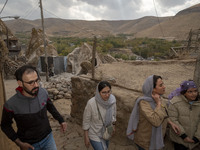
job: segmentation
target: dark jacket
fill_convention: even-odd
[[[7,101],[4,105],[3,114],[2,112],[1,128],[4,133],[13,141],[15,141],[18,137],[22,142],[26,142],[31,144],[36,143],[40,141],[48,135],[52,130],[50,126],[49,121],[47,115],[47,109],[59,123],[65,122],[64,121],[62,117],[59,113],[54,106],[52,102],[48,97],[48,94],[46,90],[42,88],[39,88],[39,91],[37,96],[33,98],[27,97],[23,95],[22,94],[22,89],[23,88],[19,87],[16,89],[17,93]],[[12,126],[13,121],[13,117],[15,121],[17,126],[17,132],[15,132]]]

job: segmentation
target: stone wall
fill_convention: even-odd
[[[56,75],[50,78],[49,77],[49,82],[44,82],[46,81],[41,82],[41,86],[47,90],[49,95],[49,97],[51,100],[66,99],[71,99],[71,81],[70,77],[74,75],[66,74],[64,74],[59,76]]]
[[[94,96],[94,93],[96,89],[97,82],[90,80],[91,79],[81,78],[76,76],[71,78],[72,88],[72,100],[71,115],[74,119],[75,117],[76,122],[81,125],[82,124],[82,120],[84,109],[86,105],[88,100]]]

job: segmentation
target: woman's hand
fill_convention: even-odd
[[[177,125],[171,121],[169,119],[168,122],[171,126],[174,131],[177,135],[180,135],[181,131],[179,127],[177,126],[179,125]]]
[[[158,106],[162,105],[161,104],[161,102],[160,95],[158,94],[152,94],[152,97]]]
[[[194,143],[194,140],[190,139],[192,138],[186,137],[184,140],[184,142],[189,143]]]
[[[84,133],[84,140],[86,148],[89,148],[90,144],[90,141],[88,135],[88,130],[85,130]]]
[[[114,126],[113,124],[113,129],[112,136],[115,134],[116,130],[115,124]]]

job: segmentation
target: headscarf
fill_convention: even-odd
[[[156,105],[156,104],[153,98],[152,97],[152,92],[154,87],[153,86],[153,75],[150,75],[145,81],[142,88],[142,93],[143,91],[144,96],[137,99],[131,114],[128,125],[127,132],[126,132],[129,139],[133,140],[134,139],[134,135],[133,130],[134,132],[137,128],[139,120],[139,102],[142,100],[144,100],[150,103],[152,109],[155,109]],[[160,149],[165,146],[164,145],[162,133],[162,125],[158,126],[160,127],[156,127],[152,126],[152,133],[150,141],[150,150],[155,150]]]
[[[111,106],[116,103],[116,100],[114,95],[110,94],[109,99],[107,101],[103,100],[99,92],[98,88],[99,84],[98,84],[96,88],[96,93],[95,98],[98,104],[102,106],[102,107],[106,109],[106,115],[104,123],[106,127],[107,126],[110,125],[112,122],[112,108]]]
[[[179,88],[175,88],[177,89],[173,91],[168,95],[168,99],[170,100],[175,96],[179,96],[180,95],[182,91],[188,90],[190,88],[197,88],[197,87],[194,81],[190,80],[188,81],[184,81],[181,83]]]

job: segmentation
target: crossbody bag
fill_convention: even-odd
[[[97,107],[98,113],[102,121],[103,125],[103,126],[105,130],[102,137],[104,140],[108,140],[112,137],[113,131],[113,126],[111,122],[111,124],[107,126],[105,125],[101,114],[97,103],[96,101],[96,105]]]

